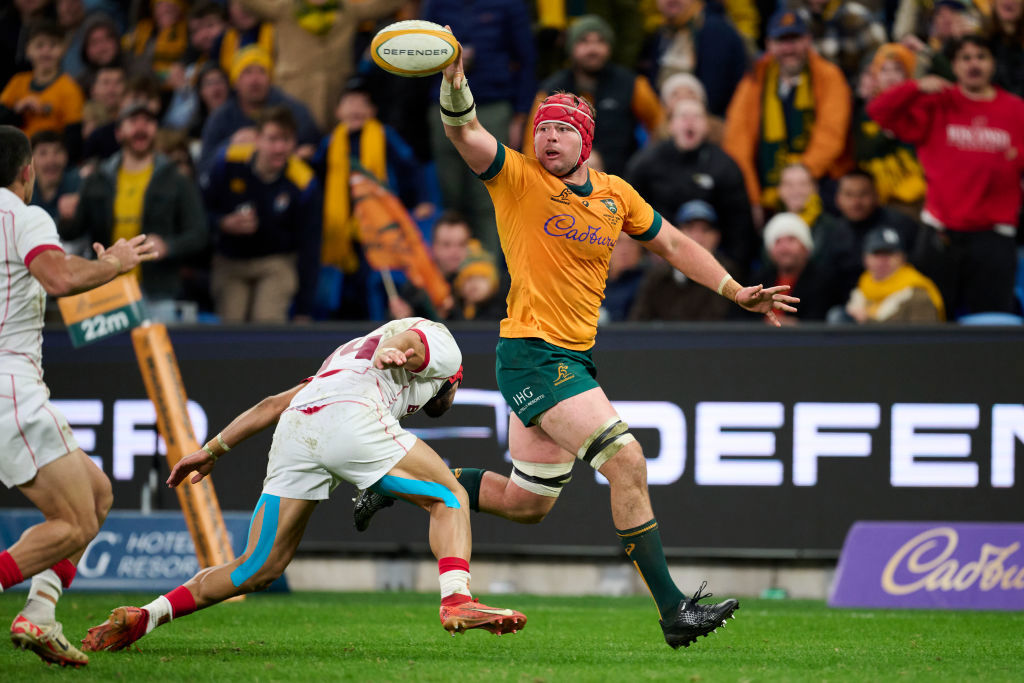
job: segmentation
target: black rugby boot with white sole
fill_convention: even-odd
[[[720,603],[703,605],[697,604],[700,599],[712,596],[712,593],[702,593],[707,584],[705,580],[694,595],[681,601],[675,612],[670,619],[660,621],[667,644],[673,648],[687,647],[699,637],[708,635],[721,626],[725,626],[726,620],[733,616],[733,612],[740,607],[736,599],[729,599]]]

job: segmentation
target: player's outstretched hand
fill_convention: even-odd
[[[98,242],[93,244],[93,248],[97,256],[97,260],[105,257],[109,260],[115,260],[119,266],[119,273],[126,273],[133,269],[141,262],[155,259],[157,256],[155,243],[144,234],[140,234],[127,240],[122,238],[109,247],[105,248]]]
[[[465,79],[461,43],[459,49],[459,55],[458,59],[443,70],[443,77],[457,90],[461,89],[461,84]],[[451,27],[445,24],[445,28],[451,31]]]
[[[385,369],[399,367],[403,365],[411,358],[415,355],[415,350],[412,348],[402,351],[396,348],[385,348],[379,352],[374,360],[374,366],[379,369]]]
[[[196,484],[212,472],[217,458],[204,450],[200,449],[175,464],[166,483],[170,487],[175,487],[181,483],[190,472],[197,472],[191,479],[191,483]]]
[[[798,304],[800,299],[782,293],[789,290],[790,286],[784,285],[767,288],[760,284],[755,286],[743,288],[736,293],[736,303],[746,310],[759,313],[764,313],[770,322],[776,326],[782,326],[774,312],[775,309],[793,313],[798,310],[791,304]]]

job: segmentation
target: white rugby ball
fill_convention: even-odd
[[[444,27],[432,22],[420,20],[408,20],[394,23],[380,30],[372,40],[370,48],[373,61],[384,70],[397,75],[409,77],[423,77],[437,73],[458,59],[461,49],[458,42],[452,33]]]

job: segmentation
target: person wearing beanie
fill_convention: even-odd
[[[826,269],[812,260],[815,244],[810,227],[799,215],[789,212],[776,214],[764,227],[763,240],[767,260],[754,277],[755,281],[764,282],[766,286],[788,285],[792,294],[800,299],[799,311],[786,312],[782,318],[783,324],[791,324],[805,320],[824,320],[830,307],[842,302],[843,298],[838,295],[834,279]]]
[[[601,115],[580,95],[562,90],[543,99],[536,108],[532,131],[533,158],[501,145],[476,117],[474,99],[461,58],[444,70],[439,96],[440,112],[448,138],[486,187],[494,204],[498,232],[511,280],[506,317],[500,325],[496,367],[497,385],[510,409],[508,438],[512,467],[509,476],[477,468],[455,468],[456,476],[469,495],[469,507],[521,523],[541,523],[571,478],[576,458],[609,481],[611,515],[617,537],[654,599],[665,641],[672,649],[687,646],[723,625],[739,606],[735,599],[700,605],[705,585],[686,598],[670,574],[647,488],[646,460],[642,448],[595,379],[597,372],[592,353],[613,250],[620,239],[633,238],[692,279],[741,307],[777,322],[776,311],[795,312],[798,300],[786,294],[788,287],[741,286],[709,252],[668,223],[623,178],[591,169],[588,165]],[[356,517],[364,523],[387,503],[363,492],[356,500]],[[574,55],[583,58],[577,47],[592,41],[603,44],[600,31],[591,31],[575,45]]]
[[[498,272],[492,255],[478,247],[471,250],[467,258],[461,265],[455,278],[454,287],[457,302],[461,303],[461,317],[466,320],[501,320],[505,313],[505,302],[500,292]]]
[[[615,38],[613,28],[598,15],[585,15],[576,19],[568,28],[566,46],[571,65],[557,72],[541,83],[528,120],[533,120],[539,107],[546,97],[559,91],[576,93],[595,107],[601,135],[595,136],[596,148],[604,161],[606,172],[620,175],[637,147],[635,131],[639,123],[651,134],[656,133],[666,117],[659,98],[647,78],[610,61]],[[532,145],[526,143],[523,152],[529,157],[533,157]]]
[[[271,84],[271,71],[273,62],[270,55],[257,43],[243,49],[236,54],[229,72],[230,81],[234,92],[227,102],[208,117],[202,132],[202,145],[199,165],[200,169],[206,169],[221,150],[228,144],[249,144],[255,139],[255,121],[263,110],[280,105],[287,107],[295,117],[298,127],[297,141],[299,146],[295,154],[305,160],[312,157],[321,138],[319,130],[308,108],[301,102],[289,96]]]

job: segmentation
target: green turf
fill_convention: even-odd
[[[6,648],[0,650],[0,680],[6,682],[55,680],[198,681],[303,681],[307,683],[336,680],[395,681],[622,681],[645,680],[717,681],[854,681],[877,680],[922,681],[948,680],[1017,681],[1024,679],[1024,613],[831,610],[820,602],[745,600],[730,626],[686,649],[674,651],[664,645],[650,598],[544,598],[533,596],[483,597],[492,604],[519,608],[530,617],[525,631],[500,638],[479,630],[451,638],[439,626],[436,595],[383,593],[379,594],[298,593],[250,596],[245,602],[220,605],[164,627],[140,641],[138,651],[93,654],[89,667],[76,671],[44,666],[33,654]],[[71,594],[63,598],[58,611],[68,634],[80,639],[88,627],[103,620],[112,606],[145,603],[153,596]],[[0,594],[0,615],[11,619],[20,607],[25,593]]]

